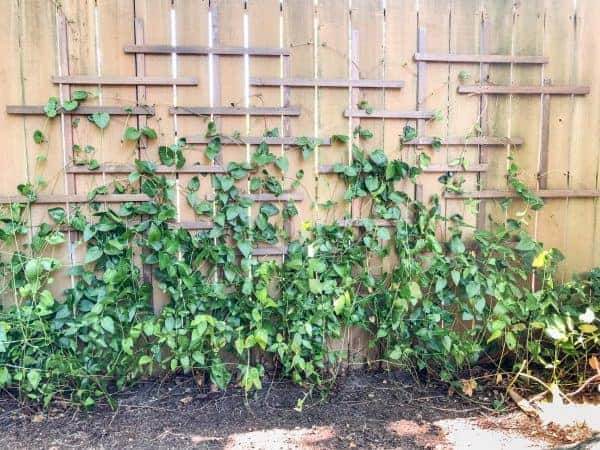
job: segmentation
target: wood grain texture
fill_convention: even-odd
[[[434,62],[457,63],[470,63],[509,64],[548,64],[549,58],[544,56],[510,55],[480,54],[445,54],[423,53],[415,53],[414,56],[415,61]],[[474,10],[470,8],[471,4],[466,6],[461,4],[461,9],[466,9],[467,13],[470,13]]]
[[[554,190],[541,190],[533,191],[538,197],[545,199],[576,198],[595,198],[600,197],[600,191],[594,190],[564,190],[556,189]],[[519,198],[519,195],[513,191],[491,190],[481,190],[483,191],[467,192],[460,194],[445,194],[445,198],[459,198],[488,199],[515,198]]]
[[[52,81],[57,84],[88,85],[107,85],[126,86],[131,85],[135,86],[139,85],[152,86],[194,85],[198,85],[198,79],[194,77],[183,77],[173,78],[165,76],[147,76],[141,77],[129,76],[102,76],[80,75],[73,75],[71,76],[53,76]]]
[[[96,113],[106,113],[112,115],[121,115],[125,116],[132,115],[155,115],[155,108],[152,106],[135,106],[131,107],[125,106],[89,106],[81,105],[75,110],[71,111],[67,111],[61,108],[59,113],[66,115],[88,115]],[[6,111],[8,114],[23,115],[46,115],[44,109],[44,105],[6,105]]]
[[[300,116],[301,110],[299,106],[281,107],[260,107],[256,106],[252,107],[235,107],[217,106],[213,107],[197,106],[180,106],[178,107],[170,107],[168,111],[172,114],[185,115],[208,115],[231,116],[244,116],[248,115],[267,116]]]
[[[493,146],[503,146],[510,145],[517,146],[523,144],[523,139],[518,137],[504,137],[482,136],[467,137],[465,136],[449,136],[442,138],[437,138],[442,146],[461,146],[470,145]],[[434,142],[434,137],[421,136],[405,142],[406,145],[430,145]]]
[[[590,90],[588,86],[531,86],[517,85],[509,86],[492,85],[488,86],[459,86],[457,91],[461,94],[471,94],[506,95],[537,95],[541,94],[556,95],[585,95],[589,94]]]
[[[173,46],[169,45],[126,45],[123,49],[124,53],[145,54],[164,54],[168,55],[172,54],[183,55],[207,55],[212,54],[226,56],[240,56],[247,55],[267,57],[272,56],[276,57],[290,54],[289,50],[280,48],[238,47],[210,47],[204,46],[182,45]]]
[[[269,145],[281,145],[289,147],[293,147],[298,146],[298,137],[289,136],[275,137],[249,136],[241,136],[237,137],[225,136],[220,136],[221,142],[227,144],[244,144],[257,145],[263,143],[263,142]],[[205,135],[194,135],[185,137],[187,144],[206,144],[212,140],[213,138],[206,137]],[[319,146],[327,146],[331,145],[331,138],[318,138],[312,137],[309,139],[319,139],[320,143]]]
[[[156,173],[167,174],[197,174],[220,173],[225,173],[228,171],[224,167],[216,165],[189,165],[178,168],[171,166],[157,165],[155,169]],[[90,174],[96,174],[99,172],[115,174],[128,174],[136,170],[135,165],[120,165],[104,164],[95,170],[91,170],[84,166],[74,166],[67,169],[67,173]]]
[[[87,199],[87,195],[77,194],[68,195],[64,194],[62,195],[39,195],[34,203],[35,205],[41,205],[71,203],[87,203],[91,201]],[[151,200],[146,194],[109,194],[107,195],[99,195],[94,198],[94,202],[114,203],[131,202],[143,202]],[[0,196],[0,204],[17,203],[28,203],[28,201],[25,197],[17,195],[18,196]]]
[[[374,110],[368,112],[360,109],[344,109],[344,117],[351,117],[371,119],[430,119],[434,117],[434,112],[428,111],[396,111]]]
[[[351,88],[377,88],[400,89],[404,86],[404,81],[398,80],[357,79],[359,80],[347,79],[302,79],[298,78],[294,79],[266,78],[250,78],[250,84],[256,86],[279,86],[302,87],[342,88],[346,89]]]

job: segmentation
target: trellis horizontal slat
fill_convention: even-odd
[[[74,75],[70,76],[52,76],[53,83],[58,84],[85,85],[110,85],[125,86],[130,85],[139,86],[150,85],[161,86],[184,85],[194,86],[198,84],[198,78],[192,77],[179,77],[175,78],[169,77],[156,77],[146,76],[142,77],[128,76],[95,76]]]
[[[58,112],[67,115],[87,115],[97,113],[107,113],[111,115],[155,115],[155,108],[152,106],[137,106],[133,107],[121,106],[86,106],[82,105],[72,111],[67,111],[60,107]],[[44,109],[44,105],[9,105],[5,108],[8,114],[35,115],[46,115]]]
[[[226,136],[219,136],[222,144],[244,144],[257,145],[264,142],[270,145],[279,145],[294,146],[296,145],[297,137],[267,137],[245,136],[236,137]],[[185,138],[187,144],[208,144],[213,138],[202,135],[193,135]],[[327,146],[331,144],[330,138],[319,138],[321,146]],[[313,139],[318,139],[316,138],[310,138]]]
[[[434,117],[434,112],[426,111],[395,111],[375,110],[368,112],[366,110],[358,109],[353,109],[351,110],[347,108],[344,112],[344,117],[363,118],[371,118],[378,119],[376,118],[399,119],[430,119]]]
[[[291,51],[281,48],[237,47],[215,47],[193,46],[150,45],[128,45],[124,47],[124,53],[143,54],[163,54],[168,55],[172,54],[185,55],[208,55],[210,54],[228,56],[246,55],[261,56],[289,56]]]
[[[189,230],[206,230],[211,229],[215,224],[211,221],[185,221],[177,223],[169,223],[169,226],[175,228],[180,227]]]
[[[187,115],[204,115],[233,116],[242,116],[246,115],[257,116],[300,116],[301,111],[299,107],[296,106],[284,107],[225,107],[181,106],[176,107],[170,107],[169,110],[170,114]]]
[[[226,173],[227,171],[224,167],[217,165],[190,165],[179,168],[172,166],[158,165],[156,168],[156,173],[192,174],[217,173]],[[84,166],[72,166],[67,169],[67,173],[88,174],[108,173],[123,174],[130,173],[136,170],[135,166],[131,165],[113,165],[108,164],[104,165],[100,165],[99,169],[91,170]]]
[[[287,254],[288,248],[287,246],[282,246],[280,247],[276,246],[271,247],[257,247],[252,250],[252,256],[271,256],[282,255]]]
[[[61,194],[63,195],[39,195],[34,204],[53,204],[76,203],[88,203],[87,195],[79,194],[67,195]],[[110,194],[106,195],[97,195],[92,202],[120,203],[125,202],[143,202],[151,200],[151,198],[144,194]],[[29,201],[25,196],[0,196],[0,204],[17,203],[28,203]]]
[[[339,226],[346,226],[359,227],[363,226],[365,220],[371,222],[376,226],[383,227],[391,227],[395,226],[395,222],[392,220],[382,219],[360,218],[354,218],[350,219],[341,219],[336,221]]]
[[[600,191],[594,190],[543,190],[535,191],[534,189],[533,193],[541,198],[595,198],[600,197]],[[444,198],[463,199],[469,198],[478,199],[516,198],[520,197],[517,193],[512,191],[494,190],[483,190],[481,191],[477,191],[458,194],[446,193]]]
[[[542,56],[509,55],[487,54],[448,54],[426,53],[414,53],[414,61],[454,63],[475,63],[498,64],[546,64],[550,61],[548,57]]]
[[[536,95],[540,94],[557,95],[584,95],[589,94],[590,90],[588,86],[523,86],[491,85],[481,85],[477,86],[458,86],[458,93],[463,94],[474,94],[481,95],[485,94],[494,95]]]
[[[291,79],[273,78],[250,78],[250,85],[257,86],[292,87],[318,87],[341,88],[376,88],[399,89],[404,86],[404,81],[400,80],[379,80],[359,79],[355,80],[341,79],[305,79],[295,78]]]
[[[475,173],[486,172],[488,169],[488,164],[481,163],[483,164],[471,164],[466,167],[458,166],[453,166],[446,164],[432,164],[422,170],[427,173],[445,173],[449,172],[466,173]]]
[[[464,168],[460,166],[452,166],[445,164],[433,164],[423,169],[423,173],[442,173],[451,172],[474,173],[485,172],[488,168],[488,164],[474,164]],[[320,165],[319,168],[319,173],[326,174],[335,173],[333,169],[333,165]]]
[[[451,146],[458,145],[477,145],[494,146],[517,145],[522,145],[524,141],[519,137],[510,137],[477,136],[471,137],[457,136],[453,137],[451,136],[444,138],[439,138],[442,145],[447,145]],[[421,136],[409,141],[403,142],[406,145],[432,145],[434,137]]]
[[[278,196],[277,195],[268,193],[250,194],[245,193],[241,194],[240,193],[241,197],[249,199],[258,202],[270,202],[289,201],[291,200],[296,201],[300,201],[304,199],[304,197],[301,193],[295,192],[285,192]],[[215,199],[215,194],[211,194],[207,196],[207,200],[211,201]]]

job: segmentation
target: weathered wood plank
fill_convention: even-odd
[[[224,56],[240,56],[247,55],[267,57],[272,56],[286,56],[290,54],[289,50],[281,48],[239,47],[212,47],[189,45],[179,45],[175,46],[167,45],[128,45],[124,47],[124,53],[143,54],[152,54],[156,55],[163,54],[169,55],[173,54],[182,55],[208,55],[210,54]]]
[[[247,115],[268,116],[300,116],[301,112],[300,107],[296,106],[284,107],[235,107],[217,106],[213,107],[195,106],[179,106],[177,107],[170,107],[168,111],[172,114],[185,115],[208,115],[231,116],[243,116]]]
[[[53,76],[51,81],[57,84],[90,85],[107,85],[126,86],[131,85],[136,86],[140,85],[153,86],[162,86],[185,85],[194,86],[198,84],[198,79],[194,77],[180,77],[174,78],[162,76],[103,76],[81,75],[74,75],[70,76]]]
[[[585,95],[589,94],[590,90],[588,86],[520,86],[516,85],[512,86],[488,85],[482,86],[458,86],[458,93],[463,94],[475,94],[480,95],[484,94],[493,95],[538,95],[542,94],[553,95]]]
[[[366,110],[355,109],[351,109],[346,108],[344,111],[344,117],[371,118],[376,119],[380,118],[391,119],[432,119],[434,116],[434,112],[430,111],[395,111],[375,110],[367,112]]]
[[[600,191],[591,189],[584,190],[552,189],[550,190],[543,190],[531,191],[541,198],[551,199],[570,198],[595,198],[600,197]],[[493,190],[481,190],[483,191],[467,192],[460,194],[445,194],[446,198],[464,199],[468,198],[477,199],[489,199],[512,198],[519,198],[519,195],[515,191]]]
[[[152,106],[135,106],[131,107],[125,106],[89,106],[81,105],[75,110],[71,111],[67,111],[62,108],[59,109],[59,112],[65,115],[88,115],[96,113],[107,113],[111,115],[122,115],[126,116],[130,115],[135,116],[137,115],[150,116],[155,114],[155,108]],[[23,115],[45,115],[44,105],[6,105],[6,111],[8,114]]]
[[[179,168],[161,165],[156,166],[156,173],[183,174],[197,174],[220,173],[225,173],[228,171],[224,167],[216,165],[189,165]],[[67,168],[67,173],[88,174],[98,174],[98,172],[116,174],[127,174],[136,170],[135,165],[124,165],[102,164],[97,170],[91,170],[84,166],[75,166]]]
[[[273,137],[249,136],[231,137],[233,136],[220,136],[220,139],[223,144],[243,144],[258,145],[264,142],[270,145],[297,146],[298,137],[289,136]],[[185,138],[187,144],[207,144],[214,138],[203,135],[192,135]],[[327,146],[331,145],[331,138],[318,138],[321,146]],[[318,139],[316,138],[310,138],[313,139]]]
[[[486,54],[453,54],[431,53],[422,53],[416,52],[414,56],[415,61],[432,62],[459,63],[476,63],[499,64],[547,64],[550,59],[544,56],[508,55]]]
[[[268,202],[291,201],[300,201],[304,199],[304,195],[300,192],[285,192],[279,195],[267,193],[263,193],[253,194],[244,193],[240,194],[241,197],[249,199],[258,202]],[[207,199],[211,201],[215,199],[215,195],[211,194],[207,196]]]
[[[35,202],[32,204],[39,205],[70,203],[86,203],[90,202],[87,197],[87,195],[81,194],[73,194],[69,195],[65,194],[59,194],[55,195],[39,195]],[[106,195],[99,195],[94,198],[93,202],[115,203],[130,202],[143,202],[151,200],[151,198],[144,194],[110,194]],[[28,203],[28,199],[26,197],[18,195],[14,196],[0,196],[0,204],[19,203]]]
[[[465,136],[447,136],[449,137],[437,138],[442,146],[460,146],[471,145],[494,146],[501,146],[512,145],[517,146],[523,144],[523,139],[518,137],[504,137],[482,136],[467,137]],[[404,142],[405,145],[431,145],[434,141],[434,137],[420,136],[412,140]]]
[[[476,173],[483,172],[487,170],[487,164],[473,164],[465,168],[461,166],[453,166],[446,164],[433,164],[423,169],[423,173],[444,173],[448,172],[457,173]],[[335,173],[333,165],[322,165],[318,168],[320,173]]]
[[[342,88],[346,89],[351,88],[376,88],[401,89],[404,85],[404,81],[400,80],[350,79],[310,79],[292,78],[288,79],[274,78],[250,78],[250,84],[256,86],[275,86],[279,87],[283,86],[296,87],[315,87]]]

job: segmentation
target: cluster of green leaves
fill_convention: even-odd
[[[596,324],[600,306],[600,274],[596,271],[585,278],[557,286],[552,282],[559,254],[536,243],[515,219],[493,226],[490,231],[477,230],[467,239],[469,228],[460,216],[443,217],[436,195],[426,204],[407,196],[405,187],[414,184],[428,158],[420,157],[416,166],[388,157],[381,148],[369,152],[354,141],[352,163],[334,165],[334,171],[346,185],[345,201],[359,201],[363,209],[359,227],[306,223],[300,237],[289,236],[280,223],[299,214],[293,202],[255,204],[243,191],[282,195],[288,163],[284,156],[275,156],[265,142],[256,147],[248,162],[230,162],[224,173],[189,179],[186,199],[198,216],[212,222],[211,229],[194,232],[172,226],[176,216],[174,180],[157,174],[155,161],[137,160],[129,179],[98,187],[89,196],[89,210],[54,208],[47,211],[52,223],[41,223],[28,241],[27,206],[37,200],[37,188],[29,182],[18,187],[29,204],[12,204],[0,215],[0,240],[11,249],[9,259],[0,261],[5,293],[14,293],[15,305],[0,313],[0,388],[14,390],[23,398],[46,404],[59,397],[91,408],[98,399],[158,370],[193,374],[223,389],[233,380],[246,390],[260,389],[266,369],[276,369],[301,384],[321,384],[329,379],[341,357],[350,357],[330,345],[349,327],[362,328],[370,337],[370,342],[388,362],[426,371],[450,382],[485,356],[510,369],[551,374],[555,380],[565,379],[575,368],[578,379],[587,375],[586,357],[599,350],[600,334]],[[66,244],[65,227],[77,232],[85,254],[68,270],[74,284],[58,299],[51,286],[60,261],[47,256],[49,249]],[[106,194],[143,191],[151,200],[140,203],[124,203],[116,209],[94,201],[98,194]],[[178,167],[185,165],[184,140],[158,149],[161,164]],[[151,311],[150,300],[153,287],[143,278],[140,267],[152,268],[153,281],[169,300],[157,315]],[[283,261],[263,260],[253,255],[256,248],[263,244],[287,244],[287,253]],[[212,160],[220,153],[220,135],[211,121],[207,133]],[[311,156],[319,142],[304,137],[296,145],[306,158]],[[209,183],[215,198],[199,198],[202,183]],[[534,275],[542,280],[538,290],[527,289],[527,280]],[[125,138],[153,137],[141,130],[125,131]],[[361,143],[373,134],[358,127],[354,134]],[[408,125],[404,131],[406,143],[416,137],[416,130]],[[382,270],[382,259],[392,257],[395,263]],[[348,143],[348,136],[338,135],[332,140]],[[298,173],[292,185],[298,187],[303,173]],[[518,181],[516,165],[509,175]],[[278,130],[269,130],[264,136],[273,137]]]
[[[540,210],[544,205],[544,201],[531,190],[518,178],[519,168],[511,156],[509,159],[509,166],[507,174],[507,178],[508,184],[512,187],[519,197],[521,199],[534,211]]]

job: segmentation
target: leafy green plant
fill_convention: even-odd
[[[437,195],[424,203],[408,195],[401,185],[413,186],[431,158],[422,151],[413,165],[382,150],[361,147],[373,134],[357,126],[352,143],[346,135],[334,135],[331,140],[352,145],[352,161],[333,165],[333,171],[346,187],[343,201],[356,203],[361,219],[352,226],[306,222],[300,235],[291,237],[281,223],[299,214],[294,202],[253,202],[244,191],[282,195],[285,180],[271,170],[288,171],[288,159],[272,153],[266,141],[256,146],[246,162],[230,162],[223,173],[190,178],[185,188],[189,205],[198,216],[213,223],[211,229],[192,232],[176,226],[175,181],[157,173],[157,161],[138,160],[127,178],[96,187],[89,193],[87,208],[52,208],[47,211],[52,222],[30,228],[25,213],[45,184],[42,179],[16,187],[26,200],[0,210],[0,240],[7,249],[0,262],[4,293],[13,295],[16,303],[0,314],[0,387],[17,393],[22,399],[47,405],[57,398],[91,408],[101,396],[111,400],[112,393],[157,371],[189,373],[224,390],[233,381],[247,391],[261,388],[265,372],[275,370],[308,388],[332,382],[341,360],[350,356],[331,347],[351,326],[362,329],[385,361],[453,383],[473,366],[487,359],[503,370],[533,373],[557,383],[584,380],[589,374],[588,360],[599,352],[600,274],[596,269],[580,279],[557,285],[553,278],[561,254],[543,246],[526,233],[521,220],[509,219],[486,230],[472,231],[460,215],[444,217]],[[48,251],[67,243],[65,228],[80,236],[81,256],[67,272],[74,282],[62,295],[53,291],[53,279],[61,264]],[[181,169],[185,163],[185,140],[157,148],[160,164]],[[509,184],[534,211],[544,204],[518,179],[518,167],[512,161],[508,175]],[[124,202],[117,209],[96,201],[98,194],[146,193],[150,200],[138,203]],[[44,109],[49,118],[77,105],[90,95],[79,90],[63,105],[51,97]],[[286,244],[287,253],[282,261],[257,259],[255,252],[262,244]],[[221,152],[221,136],[213,122],[208,122],[206,155],[213,161]],[[75,146],[73,163],[99,169],[93,146]],[[154,129],[125,127],[124,140],[156,139]],[[150,307],[151,290],[161,289],[169,302],[155,315]],[[305,158],[312,156],[320,141],[304,137],[295,142]],[[460,192],[460,180],[448,175],[439,180],[447,191]],[[418,138],[417,129],[406,124],[400,142],[405,143]],[[102,129],[109,125],[109,116],[93,115],[89,119]],[[215,199],[200,199],[202,184],[209,183]],[[152,267],[153,287],[142,277],[141,266]],[[300,188],[304,172],[298,171],[291,186]],[[265,138],[278,136],[278,129],[265,131]],[[383,266],[383,258],[394,258],[395,264]],[[537,289],[529,287],[532,276],[539,281]],[[436,150],[442,143],[436,137],[431,145]]]

